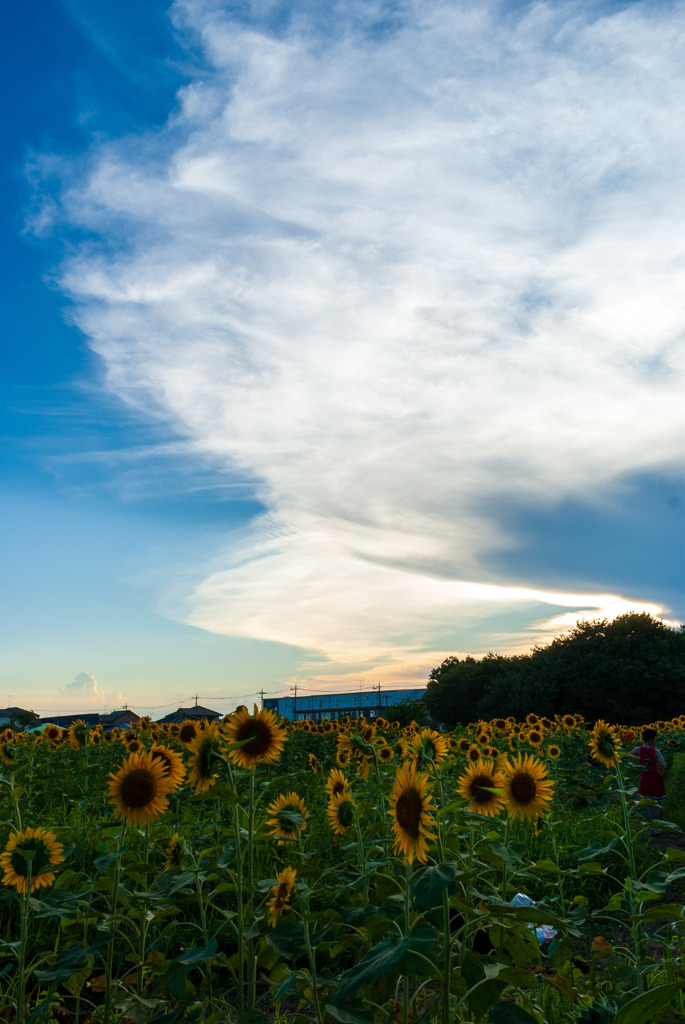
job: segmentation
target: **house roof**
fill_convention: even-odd
[[[176,711],[158,720],[161,723],[179,723],[186,720],[201,719],[209,719],[213,721],[218,719],[222,716],[217,712],[199,705],[188,708],[180,708]]]
[[[130,709],[120,709],[112,712],[106,715],[100,715],[99,720],[102,725],[115,724],[123,720],[127,722],[136,722],[140,721],[140,716]]]

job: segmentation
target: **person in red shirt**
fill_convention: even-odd
[[[664,774],[667,768],[664,757],[656,747],[656,730],[647,727],[642,730],[642,745],[629,752],[628,756],[638,757],[640,775],[638,788],[640,795],[662,803],[665,797]],[[661,819],[663,815],[662,807],[646,806],[645,811],[646,820],[651,822],[654,817]],[[652,830],[652,834],[658,834],[656,830]]]

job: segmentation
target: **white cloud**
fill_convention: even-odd
[[[214,3],[186,0],[174,6],[178,29],[199,34],[211,68],[183,91],[167,129],[147,139],[106,144],[86,179],[62,196],[66,219],[104,236],[104,248],[85,245],[65,268],[63,285],[79,302],[79,321],[106,363],[109,386],[128,401],[165,418],[198,454],[251,477],[270,512],[190,596],[189,622],[221,632],[275,639],[315,649],[333,662],[397,663],[426,649],[425,636],[445,625],[525,602],[542,629],[551,604],[583,608],[624,607],[616,596],[547,594],[503,586],[483,572],[483,556],[511,544],[498,513],[510,503],[551,508],[564,499],[599,501],[628,473],[682,469],[685,248],[685,196],[680,183],[685,144],[685,39],[679,29],[684,5],[636,5],[606,15],[575,4],[533,4],[510,13],[499,3],[408,5],[393,31],[372,31],[375,4],[342,4],[328,36],[302,12],[279,38],[260,28],[258,6],[248,27]]]
[[[93,674],[83,671],[78,673],[70,683],[69,683],[60,691],[62,695],[72,698],[76,696],[80,697],[88,704],[105,704],[105,694],[101,691]]]

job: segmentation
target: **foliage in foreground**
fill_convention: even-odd
[[[591,732],[577,715],[479,721],[449,734],[382,720],[286,724],[269,713],[241,709],[216,726],[162,729],[145,720],[132,732],[109,734],[75,725],[67,735],[53,726],[37,739],[5,732],[0,739],[5,771],[0,790],[4,820],[0,961],[0,1019],[165,1022],[183,1021],[372,1024],[449,1022],[634,1024],[685,1019],[683,889],[685,854],[676,825],[659,824],[671,841],[650,845],[642,818],[648,806],[635,793],[636,770],[619,752],[635,745],[636,729],[597,722]],[[669,762],[685,750],[685,718],[657,724]]]

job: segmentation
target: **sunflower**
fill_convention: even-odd
[[[67,734],[69,740],[73,746],[77,749],[87,744],[88,741],[89,729],[84,720],[78,718],[68,727]]]
[[[154,757],[148,752],[130,754],[117,774],[110,772],[109,793],[109,801],[114,805],[114,817],[123,816],[129,824],[141,824],[155,819],[168,809],[168,795],[173,786],[166,774],[161,760]]]
[[[463,754],[467,754],[469,749],[471,746],[471,740],[467,737],[463,737],[458,740],[456,745],[458,750]]]
[[[543,731],[539,728],[535,727],[528,730],[526,736],[527,742],[532,746],[538,748],[542,745],[543,739]]]
[[[537,714],[530,712],[526,717],[525,721],[527,726],[532,727],[539,727],[539,719]]]
[[[313,753],[309,753],[307,756],[310,770],[315,774],[318,773],[319,767],[319,763],[317,758]]]
[[[180,833],[174,832],[165,850],[165,858],[164,871],[170,871],[180,869],[182,865],[183,846],[180,842],[181,838]]]
[[[428,773],[417,777],[415,763],[406,761],[397,772],[392,794],[388,797],[391,807],[388,813],[393,819],[393,830],[395,834],[394,851],[402,855],[404,862],[412,864],[415,857],[421,864],[428,859],[428,841],[438,838],[429,830],[437,826],[430,813],[433,799],[428,790]]]
[[[636,738],[636,731],[630,728],[627,728],[622,730],[621,737],[622,743],[628,746],[634,742]]]
[[[58,842],[54,833],[40,827],[36,829],[28,827],[23,831],[15,832],[10,836],[4,851],[0,856],[0,868],[4,873],[2,880],[3,884],[16,887],[17,893],[27,893],[29,873],[31,878],[31,893],[42,886],[47,888],[55,882],[56,872],[51,869],[64,861],[63,845]]]
[[[144,750],[144,744],[137,737],[126,742],[124,745],[129,754],[138,753]]]
[[[287,735],[287,729],[279,723],[275,713],[267,709],[258,710],[255,703],[252,716],[246,708],[238,709],[231,717],[225,728],[225,735],[229,744],[243,744],[229,751],[230,758],[239,767],[252,769],[262,761],[273,762],[280,758]]]
[[[7,743],[2,743],[0,746],[0,759],[5,764],[10,767],[14,766],[15,762],[14,757],[14,751],[12,746]]]
[[[306,820],[310,817],[305,805],[304,799],[299,797],[294,791],[286,795],[281,794],[267,807],[267,815],[271,815],[266,824],[272,827],[268,834],[279,838],[292,840],[297,839],[299,834],[306,829]]]
[[[576,715],[562,715],[560,720],[562,728],[567,732],[571,730],[575,727],[576,723]]]
[[[281,914],[291,909],[291,899],[297,873],[296,869],[286,866],[277,876],[277,884],[271,887],[272,896],[267,903],[268,914],[272,927],[275,927]]]
[[[501,733],[505,732],[507,728],[507,720],[503,718],[496,718],[491,721],[491,725],[493,729]]]
[[[550,759],[555,760],[559,758],[561,754],[561,749],[559,745],[553,743],[548,745],[546,752],[547,755]]]
[[[458,791],[463,798],[470,801],[467,810],[472,813],[478,813],[484,815],[497,816],[505,804],[505,799],[502,791],[504,786],[504,777],[491,760],[480,760],[475,764],[470,766],[467,770],[458,780]],[[496,790],[501,792],[492,792]]]
[[[355,818],[355,804],[349,792],[343,792],[330,798],[327,809],[327,813],[330,826],[334,834],[340,836],[344,835],[354,822]]]
[[[504,792],[508,807],[509,818],[518,815],[523,819],[532,818],[548,809],[547,804],[551,801],[554,782],[547,778],[547,771],[543,763],[532,755],[520,755],[514,763],[507,763],[504,769]]]
[[[345,775],[337,769],[332,769],[329,774],[328,778],[325,785],[326,792],[330,798],[339,794],[349,792],[349,784]]]
[[[617,729],[600,719],[595,723],[592,738],[589,742],[590,749],[593,757],[608,768],[614,767],[614,763],[621,760],[619,751],[620,741]]]
[[[63,737],[64,731],[61,727],[54,725],[47,725],[43,731],[43,738],[50,743],[55,743],[60,741]]]
[[[383,762],[388,762],[392,760],[394,756],[394,752],[391,746],[387,745],[379,747],[377,754],[379,760]]]
[[[184,781],[186,774],[186,770],[183,760],[182,755],[178,752],[167,746],[158,744],[154,744],[150,749],[150,753],[153,757],[161,760],[165,773],[172,784],[173,789],[178,788]]]
[[[446,739],[435,730],[424,728],[415,739],[413,746],[413,754],[419,765],[422,766],[427,763],[439,764],[445,760],[448,754],[448,744]]]
[[[472,764],[474,764],[481,760],[481,752],[480,747],[476,744],[471,743],[466,753],[467,760]]]
[[[192,744],[203,731],[204,723],[200,720],[185,719],[181,725],[175,738],[188,749]]]
[[[100,745],[103,741],[103,736],[102,732],[96,729],[91,729],[89,733],[89,738],[88,742],[92,745]]]
[[[188,777],[188,783],[195,786],[195,794],[202,794],[215,784],[218,774],[214,771],[216,759],[222,757],[223,744],[219,726],[215,723],[210,723],[196,738],[189,748],[192,754],[189,760],[191,771]]]

